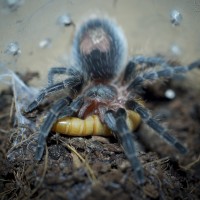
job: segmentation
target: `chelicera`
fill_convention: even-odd
[[[56,97],[56,93],[63,90],[66,91],[66,96],[58,100],[50,109],[44,122],[41,126],[38,138],[38,143],[35,158],[39,161],[42,157],[47,137],[50,131],[54,131],[75,136],[98,135],[108,135],[113,134],[118,138],[131,165],[135,173],[136,180],[140,184],[144,183],[144,178],[143,169],[137,156],[134,142],[133,133],[139,124],[141,120],[151,128],[165,141],[177,149],[181,154],[185,154],[188,150],[176,138],[169,134],[168,130],[159,124],[144,105],[139,92],[145,83],[153,83],[162,78],[172,78],[176,74],[181,74],[200,66],[200,60],[194,62],[187,66],[171,66],[168,61],[159,56],[153,57],[138,56],[132,57],[127,63],[127,45],[126,40],[122,31],[115,22],[107,18],[91,17],[80,25],[77,30],[74,37],[72,49],[72,65],[65,67],[61,67],[51,68],[48,75],[48,86],[42,90],[35,100],[27,107],[26,112],[30,112],[38,107],[45,97],[53,95]],[[66,78],[64,81],[55,83],[54,78],[55,74],[66,74]],[[137,71],[137,65],[145,65],[144,70]]]

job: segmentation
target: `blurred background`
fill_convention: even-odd
[[[32,71],[40,72],[40,79],[31,82],[32,86],[41,87],[47,84],[47,75],[49,67],[66,65],[70,54],[70,49],[74,30],[74,26],[66,26],[58,22],[60,16],[70,16],[76,27],[83,20],[92,14],[106,15],[116,20],[124,31],[128,42],[129,53],[129,57],[134,55],[141,54],[148,56],[153,56],[157,54],[165,55],[168,58],[175,58],[185,65],[200,58],[200,0],[108,0],[34,0],[0,0],[0,62],[2,66],[21,72]],[[189,73],[187,85],[194,87],[200,85],[199,72]],[[179,25],[174,25],[170,20],[170,16],[173,10],[179,11],[181,19],[178,18]],[[14,56],[12,52],[11,53],[9,44],[14,42],[18,46]]]

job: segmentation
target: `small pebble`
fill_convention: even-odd
[[[23,0],[5,0],[5,2],[7,6],[11,11],[15,11],[16,10],[23,4]]]
[[[172,44],[170,50],[173,54],[177,56],[181,55],[182,52],[180,48],[177,44]]]
[[[48,38],[41,40],[39,43],[39,47],[44,49],[45,48],[49,48],[51,46],[52,40],[49,38]]]
[[[169,89],[165,91],[165,97],[169,99],[174,99],[176,95],[176,93],[171,89]]]
[[[180,25],[181,22],[183,18],[181,13],[180,12],[176,10],[172,10],[170,14],[170,20],[173,25],[176,26]]]
[[[57,20],[57,23],[62,26],[71,26],[69,25],[73,24],[72,20],[70,16],[71,15],[65,14],[60,16],[59,16]]]
[[[18,43],[17,42],[14,42],[10,43],[7,47],[5,51],[6,54],[12,55],[16,56],[15,55],[21,54],[21,51]]]

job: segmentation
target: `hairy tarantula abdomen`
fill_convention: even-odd
[[[96,81],[108,81],[116,77],[124,64],[126,58],[127,50],[126,40],[123,34],[121,29],[112,21],[107,19],[101,18],[91,18],[91,19],[82,24],[79,28],[74,38],[73,45],[73,51],[74,59],[78,61],[78,65],[82,66],[82,70],[86,72],[90,79]]]

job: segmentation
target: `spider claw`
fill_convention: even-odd
[[[182,143],[176,142],[174,145],[175,148],[182,154],[183,154],[183,155],[188,153],[188,149],[181,144]]]
[[[40,161],[42,157],[44,150],[44,146],[39,146],[38,144],[35,155],[35,160]]]
[[[144,174],[142,168],[140,169],[135,170],[135,172],[136,180],[139,185],[143,185],[145,182]]]

